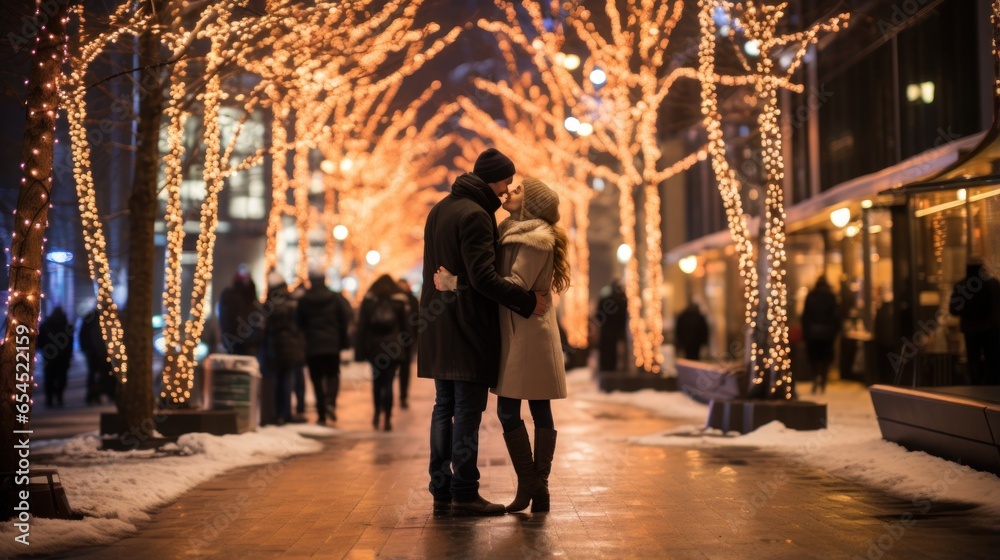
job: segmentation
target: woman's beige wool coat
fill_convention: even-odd
[[[552,226],[540,219],[517,220],[507,219],[499,225],[502,254],[500,275],[528,291],[547,292],[548,309],[544,315],[532,315],[528,318],[512,313],[508,308],[500,307],[501,356],[499,381],[493,392],[500,396],[519,399],[546,400],[567,397],[565,366],[555,308],[552,304],[552,284],[554,268],[554,248],[556,239]]]

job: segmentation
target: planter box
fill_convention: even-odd
[[[719,429],[725,432],[735,431],[744,434],[751,432],[764,425],[775,420],[782,422],[788,428],[798,430],[817,430],[827,428],[827,405],[799,400],[788,401],[745,399],[719,400],[711,400],[709,407],[708,427]]]
[[[599,389],[604,392],[620,391],[627,392],[633,392],[645,389],[653,389],[659,391],[677,391],[677,379],[673,377],[663,377],[658,375],[646,373],[610,372],[599,372],[598,377]]]
[[[153,412],[154,429],[160,434],[169,438],[175,438],[186,433],[202,432],[215,435],[238,434],[237,410],[185,410],[161,410]],[[121,434],[126,437],[143,433],[149,430],[131,429],[123,426],[118,413],[102,413],[100,419],[100,435]]]

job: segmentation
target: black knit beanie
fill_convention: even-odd
[[[489,148],[479,155],[474,165],[472,173],[487,183],[494,183],[502,181],[513,176],[516,173],[514,163],[509,158],[494,148]]]

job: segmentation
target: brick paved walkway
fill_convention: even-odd
[[[496,518],[432,518],[426,486],[427,435],[433,384],[414,379],[410,411],[396,411],[394,433],[372,432],[369,387],[350,383],[341,397],[341,435],[328,439],[326,451],[272,465],[236,470],[202,485],[154,515],[138,535],[111,546],[61,556],[100,559],[257,558],[681,558],[987,558],[1000,556],[1000,533],[971,528],[967,508],[959,504],[935,504],[931,512],[919,516],[916,506],[752,448],[700,449],[642,447],[626,443],[626,437],[672,428],[669,422],[632,408],[570,400],[559,401],[554,409],[559,438],[551,482],[552,510],[549,514],[507,516]],[[515,483],[492,406],[485,418],[481,457],[483,495],[499,502],[511,499]]]

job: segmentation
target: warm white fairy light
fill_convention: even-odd
[[[111,278],[106,242],[96,200],[96,193],[91,167],[91,153],[85,125],[87,115],[85,98],[87,86],[85,80],[91,62],[111,40],[115,40],[122,30],[117,30],[109,35],[86,39],[81,55],[70,57],[70,68],[63,95],[68,119],[75,182],[80,212],[84,243],[90,274],[95,283],[97,292],[96,304],[101,332],[108,349],[114,371],[121,382],[126,383],[128,379],[127,354],[123,341],[124,335],[117,306],[113,299],[113,284]],[[79,23],[80,28],[84,28],[83,8],[78,6],[74,13]],[[119,7],[119,17],[124,10]]]
[[[546,29],[543,6],[538,2],[526,1],[517,4],[496,0],[507,16],[507,22],[480,21],[479,26],[511,41],[531,56],[550,102],[549,110],[537,116],[551,125],[562,124],[573,110],[573,117],[588,114],[587,147],[614,157],[621,169],[618,173],[606,168],[597,171],[619,185],[619,208],[623,241],[634,249],[640,247],[636,232],[635,188],[642,188],[643,207],[642,242],[645,249],[643,259],[633,258],[626,263],[626,288],[636,364],[651,372],[658,372],[661,364],[663,283],[659,184],[670,176],[659,169],[661,156],[656,135],[656,120],[661,105],[678,75],[661,73],[670,39],[683,11],[684,2],[638,5],[629,1],[622,12],[614,0],[605,1],[602,9],[608,20],[609,31],[601,33],[592,21],[589,8],[567,4],[568,22],[588,50],[581,77],[564,66],[564,35]],[[527,12],[533,28],[530,42],[518,23],[518,7]],[[598,68],[602,69],[604,81],[599,85],[586,78]],[[553,2],[549,9],[557,12],[561,7]],[[510,91],[500,91],[501,96],[516,96]]]
[[[27,428],[29,415],[22,415],[22,407],[32,404],[21,399],[22,395],[30,399],[34,384],[34,369],[29,362],[27,371],[21,369],[20,354],[29,355],[33,361],[36,348],[41,300],[41,271],[51,193],[56,114],[59,104],[59,88],[63,79],[61,69],[66,53],[67,6],[57,7],[52,19],[40,26],[31,52],[33,64],[27,83],[26,109],[27,115],[22,153],[22,176],[17,205],[23,213],[15,215],[10,254],[6,326],[0,351],[4,380],[5,427]],[[41,2],[36,2],[36,22],[42,7]],[[16,402],[18,406],[16,425],[13,407]]]
[[[784,160],[781,150],[780,113],[777,94],[780,88],[793,87],[789,80],[809,48],[823,31],[835,32],[847,24],[849,14],[841,14],[799,33],[776,36],[775,31],[783,15],[785,4],[759,7],[751,0],[740,6],[743,34],[759,48],[756,65],[752,70],[746,58],[740,58],[748,70],[762,108],[758,118],[767,184],[763,214],[764,229],[761,244],[767,267],[763,296],[767,304],[766,313],[767,337],[764,341],[751,334],[751,355],[754,366],[753,384],[761,387],[769,381],[769,395],[787,399],[793,398],[787,320],[787,287],[785,283],[785,217],[783,205]],[[727,160],[715,88],[721,81],[715,72],[716,28],[712,14],[720,5],[731,11],[735,5],[711,0],[699,0],[699,22],[702,34],[699,52],[699,79],[702,85],[702,110],[709,137],[709,153],[727,214],[731,233],[740,258],[740,268],[745,280],[747,325],[752,334],[757,332],[759,287],[753,251],[739,192],[739,183]],[[794,44],[797,48],[783,74],[776,73],[778,48]]]
[[[180,312],[182,303],[182,268],[181,257],[185,234],[181,190],[181,183],[183,178],[184,130],[186,116],[179,106],[185,90],[186,61],[180,61],[171,77],[170,96],[165,113],[168,123],[168,150],[163,157],[165,180],[164,188],[167,196],[165,219],[167,243],[165,255],[163,306],[164,327],[163,332],[165,349],[163,379],[164,393],[178,393],[174,375],[178,367],[181,338],[182,320]]]

